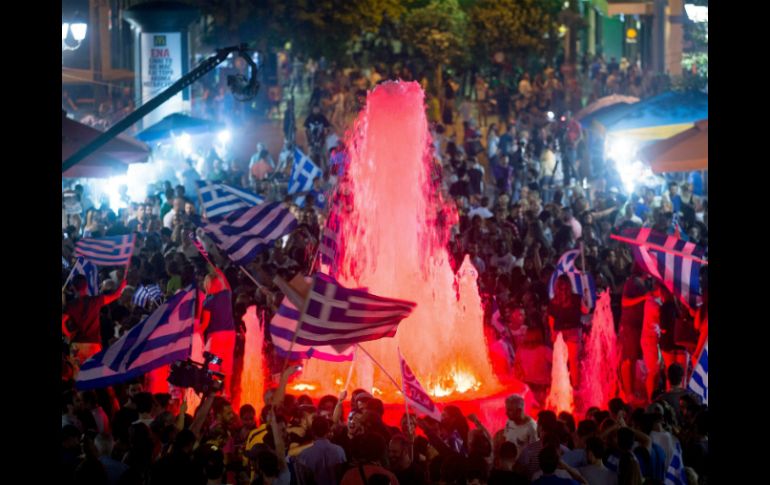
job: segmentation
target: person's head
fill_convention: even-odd
[[[81,274],[76,274],[72,279],[72,287],[74,288],[78,295],[83,296],[87,296],[88,292],[88,281],[85,275]]]
[[[165,191],[164,193],[167,203],[171,204],[176,195],[174,189],[170,187],[168,187]]]
[[[627,407],[623,400],[620,398],[612,398],[608,404],[609,410],[613,419],[617,419],[618,415],[621,411],[625,412]]]
[[[183,196],[178,196],[173,199],[173,210],[174,210],[176,214],[180,214],[184,209],[185,204],[185,200]]]
[[[404,413],[401,418],[400,423],[400,428],[402,433],[406,436],[414,436],[415,431],[416,427],[416,423],[417,415],[410,413],[411,414]]]
[[[595,436],[598,432],[598,424],[592,419],[587,419],[580,422],[577,427],[577,435],[579,443],[585,444],[589,438]]]
[[[238,412],[238,415],[241,419],[241,423],[245,429],[252,429],[257,427],[257,412],[251,404],[244,404]]]
[[[321,110],[319,105],[315,104],[312,107],[312,112],[315,116],[316,115],[320,114]]]
[[[314,440],[326,439],[329,436],[331,428],[331,422],[325,417],[321,416],[317,416],[312,420],[311,431]]]
[[[546,435],[551,435],[556,433],[558,421],[556,414],[551,409],[538,412],[537,427],[538,434],[544,442]]]
[[[338,400],[335,396],[330,395],[326,395],[321,398],[318,406],[319,414],[328,417],[326,418],[331,418],[332,416]]]
[[[376,398],[372,398],[367,401],[364,407],[364,411],[370,411],[382,417],[384,414],[384,405],[382,401]]]
[[[506,398],[505,405],[507,418],[515,422],[520,423],[524,421],[526,417],[525,412],[525,400],[521,395],[515,394]]]
[[[134,381],[136,382],[131,382],[128,387],[128,391],[127,391],[130,398],[135,402],[135,396],[143,392],[143,386],[142,382],[138,381]]]
[[[677,182],[676,182],[671,181],[668,185],[668,190],[671,197],[677,195],[679,191],[679,187]]]
[[[356,436],[364,432],[363,421],[363,414],[358,411],[353,411],[349,416],[347,424],[348,434],[350,436]]]
[[[94,439],[94,445],[99,456],[111,456],[113,450],[114,444],[114,440],[111,434],[107,433],[99,433]]]
[[[669,382],[672,387],[677,387],[681,385],[683,380],[684,374],[684,370],[682,366],[678,363],[672,363],[669,367],[667,371],[667,377]]]
[[[152,394],[148,392],[140,392],[135,395],[131,397],[136,406],[136,410],[140,415],[145,414],[150,414],[153,408],[154,400]]]
[[[550,475],[555,472],[560,460],[559,452],[557,448],[553,446],[545,446],[538,455],[540,467],[544,475]]]
[[[504,470],[512,470],[518,457],[518,447],[513,443],[509,441],[505,441],[500,445],[496,455],[497,463],[497,467]]]
[[[585,448],[586,452],[586,458],[589,464],[595,464],[600,463],[604,456],[605,450],[604,443],[599,437],[592,436],[586,440]]]
[[[180,198],[184,198],[186,194],[184,185],[178,185],[175,187],[175,191],[176,197]]]
[[[388,458],[392,470],[399,471],[406,469],[411,465],[411,457],[409,451],[410,443],[406,436],[399,433],[394,435],[391,439],[388,445]]]
[[[195,213],[195,206],[192,202],[188,201],[185,201],[184,208],[184,213],[189,216],[190,215],[194,215]]]

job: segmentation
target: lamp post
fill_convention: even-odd
[[[87,33],[87,25],[84,21],[76,20],[71,22],[63,21],[62,24],[62,51],[73,51],[79,48]]]

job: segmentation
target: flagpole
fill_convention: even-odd
[[[279,276],[275,276],[274,281],[285,295],[288,298],[296,305],[301,308],[300,316],[297,322],[297,326],[293,335],[283,366],[282,373],[286,370],[290,361],[291,353],[296,342],[310,299],[308,296],[301,301],[301,305],[297,305],[300,301],[301,296],[288,285],[288,283]]]
[[[360,349],[377,365],[390,380],[396,387],[397,389],[401,389],[401,387],[396,381],[378,361],[364,348],[360,344],[356,343],[356,347]]]
[[[402,385],[401,390],[404,397],[404,402],[405,406],[408,430],[410,431],[410,439],[411,445],[409,449],[410,453],[410,459],[413,459],[414,438],[412,428],[411,418],[409,410],[408,400],[406,394],[405,389],[403,386],[404,382],[403,375],[403,368],[402,371]],[[400,347],[398,350],[400,360],[404,359],[403,358],[400,353]]]
[[[356,348],[354,348],[353,353],[353,355],[347,376],[343,390],[347,390],[349,386],[352,376],[355,360]]]
[[[610,238],[616,240],[638,246],[644,246],[652,249],[687,258],[695,261],[701,264],[706,265],[709,263],[707,261],[696,257],[690,254],[683,253],[683,252],[668,248],[663,247],[658,245],[647,242],[641,244],[636,240],[623,237],[612,234],[611,233]]]

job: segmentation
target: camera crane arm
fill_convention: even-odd
[[[256,65],[247,54],[248,49],[246,43],[241,45],[218,49],[216,54],[202,61],[199,65],[156,96],[121,120],[91,142],[79,150],[62,163],[62,174],[90,155],[165,102],[221,64],[231,53],[236,52],[244,58],[251,67],[252,71],[252,78],[248,87],[256,93],[260,84],[256,81],[257,73]]]

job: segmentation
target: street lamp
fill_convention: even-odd
[[[62,21],[62,50],[73,51],[79,48],[83,40],[85,39],[87,31],[87,24],[79,20],[71,22]]]

